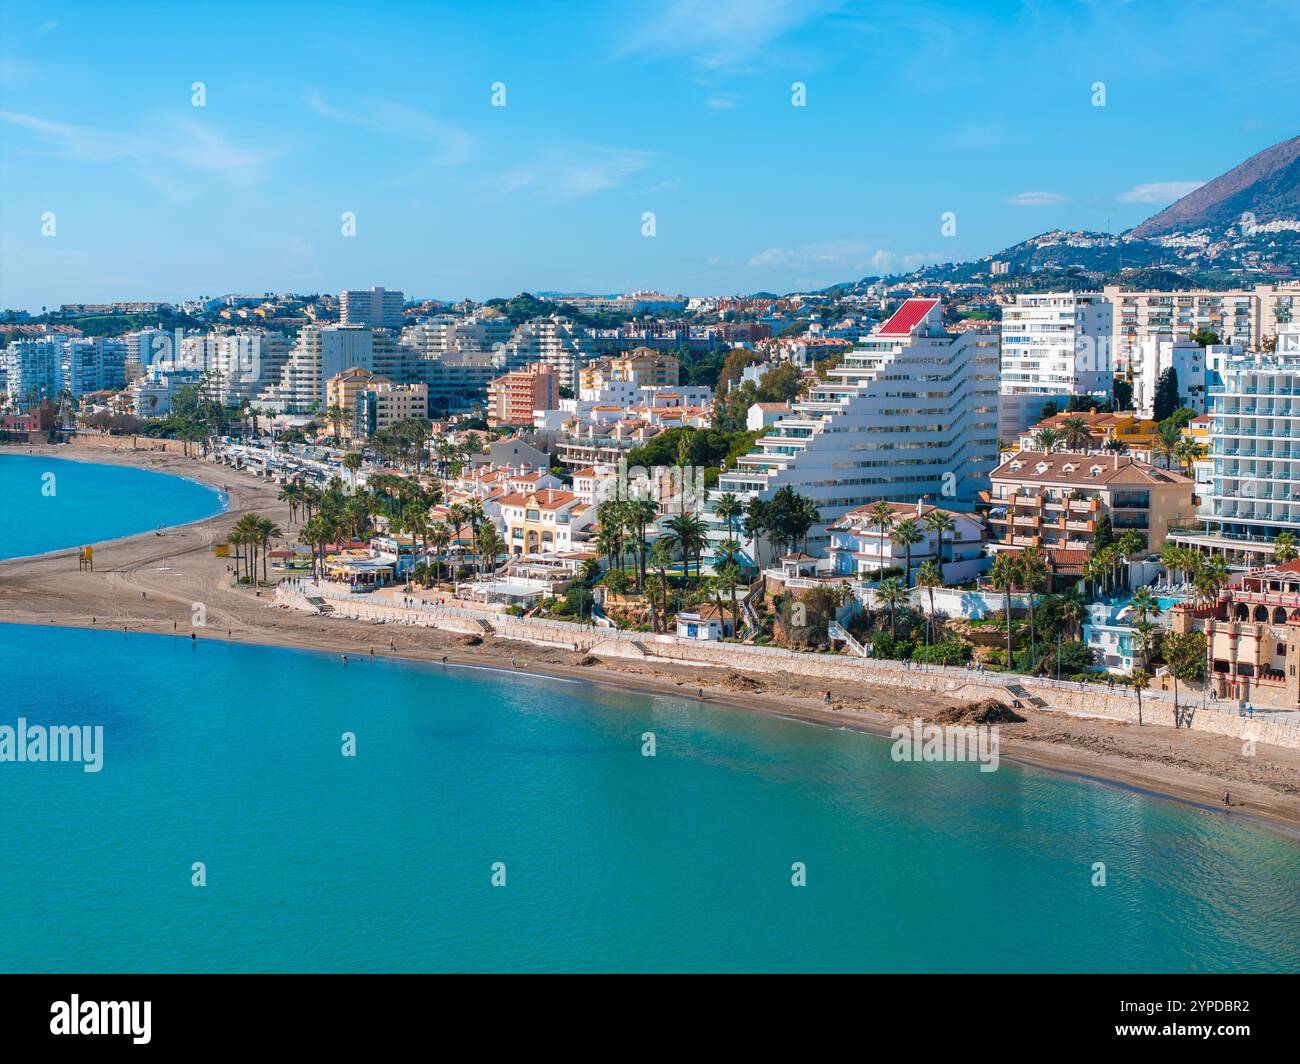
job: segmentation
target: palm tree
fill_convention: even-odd
[[[1297,538],[1295,534],[1289,531],[1283,531],[1276,536],[1274,543],[1273,563],[1277,565],[1281,565],[1293,560],[1297,557]]]
[[[924,515],[922,522],[925,529],[936,537],[936,559],[942,573],[944,536],[955,532],[955,522],[949,512],[936,507]]]
[[[439,580],[441,573],[441,566],[445,550],[451,540],[451,533],[446,524],[442,522],[438,522],[431,527],[428,537],[428,543],[433,546],[435,553],[435,583]]]
[[[1160,561],[1166,572],[1170,574],[1183,572],[1187,566],[1187,551],[1173,542],[1166,541],[1160,552]]]
[[[911,583],[911,559],[912,547],[920,543],[924,538],[919,522],[914,518],[909,517],[901,520],[894,527],[892,533],[892,541],[895,545],[902,546],[905,552],[905,567],[904,586],[908,587]]]
[[[715,564],[716,579],[729,590],[731,609],[731,615],[733,622],[733,635],[739,636],[739,617],[736,587],[741,578],[741,569],[736,557],[732,554]],[[726,540],[724,544],[735,544],[735,540]]]
[[[479,527],[475,539],[475,545],[479,562],[484,568],[485,575],[488,567],[495,565],[496,560],[502,552],[504,544],[494,524],[486,522]]]
[[[291,524],[296,519],[299,508],[304,505],[305,493],[303,487],[299,484],[294,482],[284,486],[277,495],[278,501],[287,502],[289,506]]]
[[[1092,438],[1090,429],[1086,421],[1077,415],[1064,418],[1060,424],[1060,438],[1065,448],[1069,450],[1085,450],[1090,445]]]
[[[1138,725],[1143,726],[1142,705],[1142,691],[1150,687],[1150,674],[1143,669],[1133,669],[1125,682],[1137,693]]]
[[[1207,603],[1211,603],[1217,600],[1220,593],[1227,582],[1230,574],[1227,564],[1222,555],[1216,554],[1204,560],[1196,576],[1196,585],[1199,593],[1203,588],[1205,593],[1204,598]]]
[[[885,606],[889,612],[891,641],[895,635],[895,617],[897,608],[908,603],[908,592],[897,577],[891,577],[880,582],[876,589],[875,599],[877,603]]]
[[[1007,640],[1007,665],[1009,670],[1013,668],[1011,619],[1011,608],[1010,597],[1018,576],[1018,568],[1013,558],[1007,552],[999,552],[990,567],[988,578],[991,586],[1004,594]]]
[[[673,541],[681,552],[683,561],[683,575],[689,577],[689,559],[693,554],[697,560],[696,576],[700,576],[701,555],[707,540],[704,526],[699,516],[693,513],[682,513],[671,518],[665,523]]]
[[[267,557],[269,553],[271,540],[283,537],[283,532],[275,522],[267,518],[259,518],[257,526],[259,541],[262,551],[262,574],[264,583],[268,581],[267,566]]]
[[[672,565],[675,546],[674,537],[666,535],[655,540],[650,550],[650,564],[657,570],[658,578],[657,582],[660,586],[662,593],[662,609],[659,614],[661,621],[666,625],[670,584],[667,575],[668,568]]]
[[[1158,426],[1156,435],[1152,442],[1152,455],[1164,458],[1166,469],[1171,469],[1172,462],[1178,454],[1178,447],[1182,436],[1181,429],[1173,423],[1163,423]]]
[[[1046,454],[1051,454],[1061,444],[1061,436],[1058,431],[1050,427],[1045,427],[1038,430],[1033,436],[1033,442],[1036,449]]]
[[[362,467],[363,463],[363,456],[358,452],[350,452],[342,458],[342,465],[344,469],[348,471],[351,486],[355,491],[356,485],[356,475]]]
[[[1135,639],[1135,647],[1145,662],[1149,661],[1156,644],[1157,638],[1155,627],[1149,620],[1141,620],[1134,625]]]
[[[869,512],[869,523],[878,530],[879,536],[878,563],[878,577],[883,575],[884,568],[883,563],[884,557],[885,535],[886,531],[892,528],[894,521],[893,509],[888,501],[881,500],[874,504]]]
[[[715,502],[714,512],[719,519],[725,522],[730,537],[734,539],[736,534],[736,523],[744,513],[744,505],[734,493],[727,492],[720,495]]]
[[[1134,591],[1131,600],[1131,605],[1139,621],[1144,621],[1151,617],[1157,616],[1161,611],[1160,606],[1148,587],[1140,587]]]
[[[1080,637],[1080,627],[1083,617],[1083,611],[1081,603],[1072,597],[1062,599],[1058,612],[1058,619],[1067,629],[1075,640]]]
[[[333,404],[328,407],[326,411],[326,417],[331,426],[334,441],[336,445],[340,442],[342,425],[346,417],[346,410],[337,404]]]
[[[916,586],[925,588],[928,594],[930,608],[928,620],[930,631],[930,642],[934,643],[934,633],[933,624],[935,611],[934,594],[934,588],[943,586],[944,580],[940,566],[931,561],[925,561],[919,568],[916,580]]]
[[[1189,437],[1184,436],[1180,439],[1175,448],[1175,456],[1183,467],[1186,475],[1192,477],[1194,464],[1206,455],[1205,447]]]
[[[1036,594],[1049,584],[1050,575],[1041,550],[1032,546],[1025,549],[1018,558],[1021,586],[1028,592],[1029,620],[1031,647],[1031,658],[1036,658],[1036,643],[1035,620]]]

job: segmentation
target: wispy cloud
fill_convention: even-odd
[[[142,167],[146,175],[163,167],[177,168],[194,173],[217,173],[233,180],[251,182],[263,178],[268,154],[235,143],[208,124],[194,119],[170,119],[151,126],[148,132],[104,129],[63,123],[24,113],[0,111],[0,121],[27,130],[37,142],[61,157],[74,161],[96,163],[128,162]]]
[[[1005,198],[1004,202],[1009,205],[1021,207],[1044,207],[1060,205],[1068,202],[1070,198],[1060,193],[1037,191],[1019,193]]]
[[[900,254],[881,248],[872,249],[870,245],[861,241],[839,240],[809,244],[794,248],[770,247],[750,257],[747,261],[749,268],[791,270],[828,276],[834,273],[861,275],[868,271],[883,274],[898,270],[910,270],[931,262],[941,261],[944,257],[934,252]]]
[[[572,199],[616,187],[626,178],[645,169],[649,164],[652,155],[646,151],[582,146],[573,146],[566,149],[557,148],[548,150],[531,161],[507,172],[500,181],[500,190],[505,193],[525,193],[556,200]]]
[[[469,161],[474,155],[475,138],[463,128],[420,109],[402,103],[381,99],[367,100],[350,109],[330,104],[318,91],[305,96],[304,102],[310,111],[328,120],[426,144],[434,150],[438,161],[447,165],[458,165]]]
[[[1204,181],[1165,181],[1142,184],[1117,196],[1118,201],[1128,203],[1153,204],[1170,204],[1202,186]]]
[[[665,11],[660,11],[632,30],[623,40],[622,55],[652,58],[667,56],[688,56],[701,68],[716,70],[739,69],[747,66],[773,42],[834,6],[824,0],[674,0]]]

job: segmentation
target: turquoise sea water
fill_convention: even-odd
[[[205,518],[221,511],[225,505],[221,494],[199,483],[179,477],[140,469],[15,454],[0,453],[0,559],[80,546],[154,529],[165,523],[172,526]]]
[[[973,765],[893,763],[887,739],[756,717],[724,708],[521,674],[397,662],[137,634],[0,627],[1,722],[103,724],[104,769],[91,775],[75,765],[0,764],[0,912],[4,912],[3,970],[244,971],[570,970],[1193,971],[1300,969],[1300,845],[1219,814],[1009,764],[984,775]],[[357,757],[341,757],[342,733],[356,733]],[[807,865],[807,887],[791,886],[791,863]],[[206,863],[207,887],[190,885],[194,861]],[[654,732],[658,756],[642,757],[643,732]],[[1106,864],[1107,886],[1091,886],[1094,862]],[[491,886],[493,863],[505,862],[506,886]]]

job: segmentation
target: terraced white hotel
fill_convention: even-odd
[[[733,469],[722,473],[708,505],[728,491],[742,498],[767,498],[786,485],[815,502],[823,521],[809,532],[808,551],[822,554],[830,543],[827,525],[855,508],[881,500],[911,503],[923,498],[950,508],[969,508],[989,485],[989,474],[997,462],[999,346],[993,331],[947,332],[938,299],[909,299],[833,369],[826,382],[812,386],[806,398],[794,404],[794,414],[778,420]],[[711,518],[713,541],[726,537],[723,523]],[[755,545],[744,543],[751,556]]]

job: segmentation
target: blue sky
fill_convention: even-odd
[[[351,4],[0,3],[0,305],[33,309],[61,303],[387,285],[424,298],[483,298],[526,290],[722,293],[800,289],[933,261],[973,258],[1053,227],[1129,228],[1193,185],[1300,131],[1300,68],[1294,52],[1300,5],[1287,2],[866,3],[765,0],[572,3]],[[341,236],[342,212],[356,214],[356,237]],[[492,83],[505,83],[506,107],[492,107]],[[792,83],[806,85],[806,107],[792,107]],[[192,83],[204,82],[207,106],[192,106]],[[54,212],[56,236],[41,236],[43,213]],[[940,234],[946,211],[956,213],[956,236]],[[655,236],[642,237],[643,213],[655,213]],[[1092,106],[1094,82],[1105,83],[1105,107]]]

